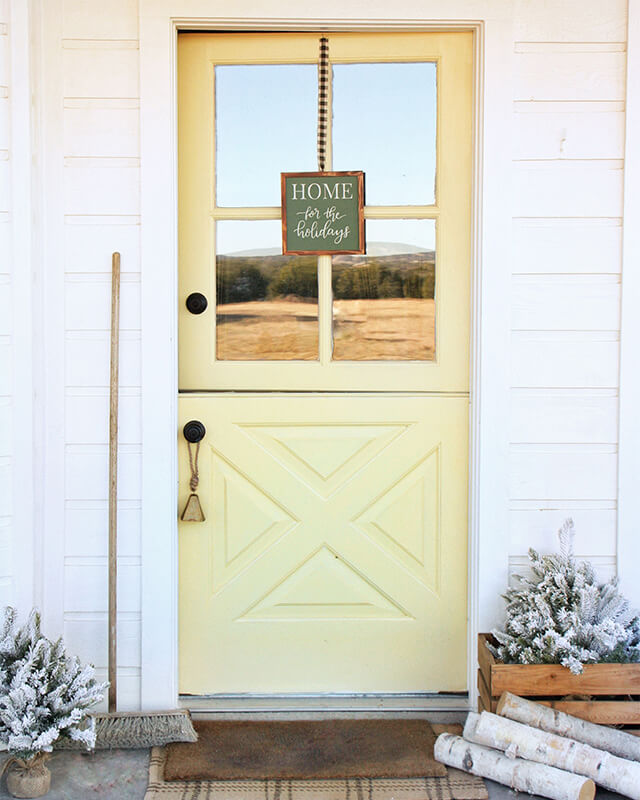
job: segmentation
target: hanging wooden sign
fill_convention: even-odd
[[[281,173],[283,254],[311,254],[324,255],[337,253],[365,254],[364,217],[364,172],[303,172],[303,173]]]

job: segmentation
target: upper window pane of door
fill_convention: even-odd
[[[280,206],[280,173],[284,171],[313,171],[316,167],[317,69],[315,65],[239,65],[219,66],[215,67],[216,206]]]
[[[337,170],[364,170],[366,178],[366,205],[429,205],[435,203],[436,157],[436,64],[432,62],[417,63],[372,63],[335,65],[333,69],[333,168]]]

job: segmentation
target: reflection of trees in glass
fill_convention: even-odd
[[[268,291],[270,296],[282,296],[295,295],[306,298],[318,298],[317,263],[314,258],[311,262],[307,259],[301,258],[293,261],[281,267],[269,283]]]
[[[221,304],[257,301],[280,295],[297,295],[301,297],[318,298],[317,273],[317,261],[316,257],[300,256],[229,256],[219,255],[216,260],[217,304]]]
[[[435,292],[435,269],[429,270],[414,270],[406,275],[403,282],[403,296],[417,298],[434,298]]]
[[[226,259],[218,257],[217,266],[217,276],[216,280],[218,304],[244,302],[266,298],[268,281],[259,268],[245,259]],[[229,264],[226,262],[243,262]]]
[[[432,250],[426,252],[373,257],[361,256],[342,256],[334,259],[332,282],[334,298],[340,299],[435,298],[435,256]],[[318,299],[317,258],[312,256],[275,256],[217,256],[217,304],[249,302],[294,295],[301,298]]]
[[[339,299],[425,298],[434,298],[435,290],[435,271],[434,254],[430,251],[423,253],[368,258],[357,257],[350,264],[346,257],[334,261],[333,286],[334,298]]]
[[[333,288],[334,296],[339,299],[369,299],[378,297],[378,271],[375,267],[365,266],[354,268],[346,268],[333,276]]]

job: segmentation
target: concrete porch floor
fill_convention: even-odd
[[[46,797],[51,800],[143,800],[147,786],[150,749],[145,749],[131,750],[117,750],[82,753],[70,751],[55,751],[48,763],[52,776],[51,789]],[[422,717],[434,722],[463,722],[467,714],[458,712],[426,713],[393,714],[394,717]],[[486,781],[490,800],[514,800],[519,794],[491,781]],[[255,718],[327,718],[323,713],[283,714],[262,713],[251,716]],[[596,800],[619,800],[619,795],[598,788]],[[0,782],[0,800],[7,800],[11,798],[6,789],[6,779],[4,776]],[[195,713],[194,719],[212,718],[210,714]],[[372,712],[357,716],[375,717],[388,715]],[[246,718],[246,715],[224,714],[225,718]],[[330,716],[349,717],[356,716],[349,713],[338,713]],[[0,770],[7,757],[3,752],[0,756]]]

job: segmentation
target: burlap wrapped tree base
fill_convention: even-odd
[[[50,788],[51,774],[45,763],[48,757],[48,753],[39,753],[29,759],[11,759],[7,769],[7,790],[15,798],[37,798],[47,794]]]

